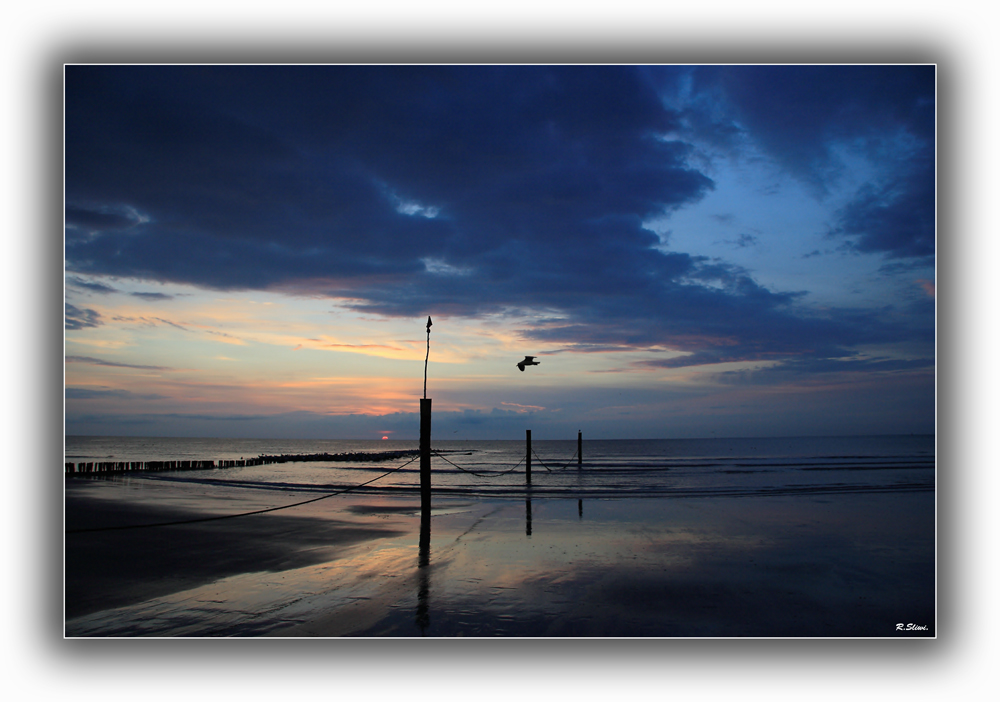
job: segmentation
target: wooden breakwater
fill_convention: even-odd
[[[420,450],[395,450],[378,452],[360,452],[338,453],[261,455],[250,458],[210,460],[135,461],[65,462],[65,474],[70,475],[121,473],[130,472],[167,471],[198,470],[255,466],[278,463],[327,461],[334,462],[378,462],[418,455]]]

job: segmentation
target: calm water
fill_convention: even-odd
[[[577,468],[577,441],[532,441],[532,494],[539,497],[726,497],[932,491],[935,485],[935,440],[932,435],[745,439],[607,440],[583,441],[583,468]],[[238,468],[133,474],[76,480],[148,480],[254,491],[321,493],[352,488],[388,472],[370,485],[353,488],[357,494],[409,494],[419,487],[419,461],[408,458],[382,462],[295,462]],[[416,441],[273,440],[110,437],[70,437],[66,437],[66,462],[240,459],[259,455],[370,452],[418,448]],[[441,441],[433,443],[432,480],[435,493],[487,497],[521,497],[525,489],[525,443],[521,441]]]

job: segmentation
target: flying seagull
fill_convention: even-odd
[[[525,370],[525,366],[534,365],[538,365],[541,363],[534,360],[535,356],[525,356],[524,360],[516,364],[519,370],[522,372]]]

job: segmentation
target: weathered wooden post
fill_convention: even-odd
[[[531,430],[526,430],[526,456],[525,461],[526,469],[526,483],[529,487],[531,484],[531,455],[532,451],[531,444]]]
[[[420,400],[420,441],[419,445],[420,457],[420,488],[422,508],[429,508],[431,499],[431,457],[430,453],[431,435],[432,399],[424,398]]]
[[[423,397],[420,402],[420,486],[422,510],[429,511],[431,502],[431,456],[430,458],[432,401],[427,398],[427,369],[429,357],[429,340],[432,321],[429,315],[426,323],[427,341],[427,350],[425,358],[424,389]]]
[[[577,450],[578,464],[578,469],[582,469],[582,429],[578,433],[578,446]]]
[[[431,442],[432,400],[427,397],[427,371],[429,356],[429,343],[432,321],[429,315],[426,326],[427,338],[427,350],[425,358],[425,364],[423,396],[420,402],[420,438],[419,442],[421,513],[418,558],[418,570],[419,580],[416,615],[416,623],[424,635],[429,624],[429,557],[431,522]]]

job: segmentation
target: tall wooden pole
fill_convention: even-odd
[[[430,329],[432,325],[432,321],[429,315],[426,326],[427,336],[427,349],[425,359],[424,387],[423,392],[423,396],[426,400],[427,394],[427,371],[429,356],[429,343]]]
[[[431,459],[430,455],[431,435],[432,400],[426,397],[427,373],[427,368],[429,357],[429,347],[430,329],[432,325],[432,317],[428,316],[426,327],[427,335],[427,352],[425,358],[424,391],[424,396],[420,401],[420,481],[421,503],[423,510],[429,511],[431,502]]]
[[[578,446],[577,450],[578,464],[578,469],[582,469],[582,430],[578,432]]]

